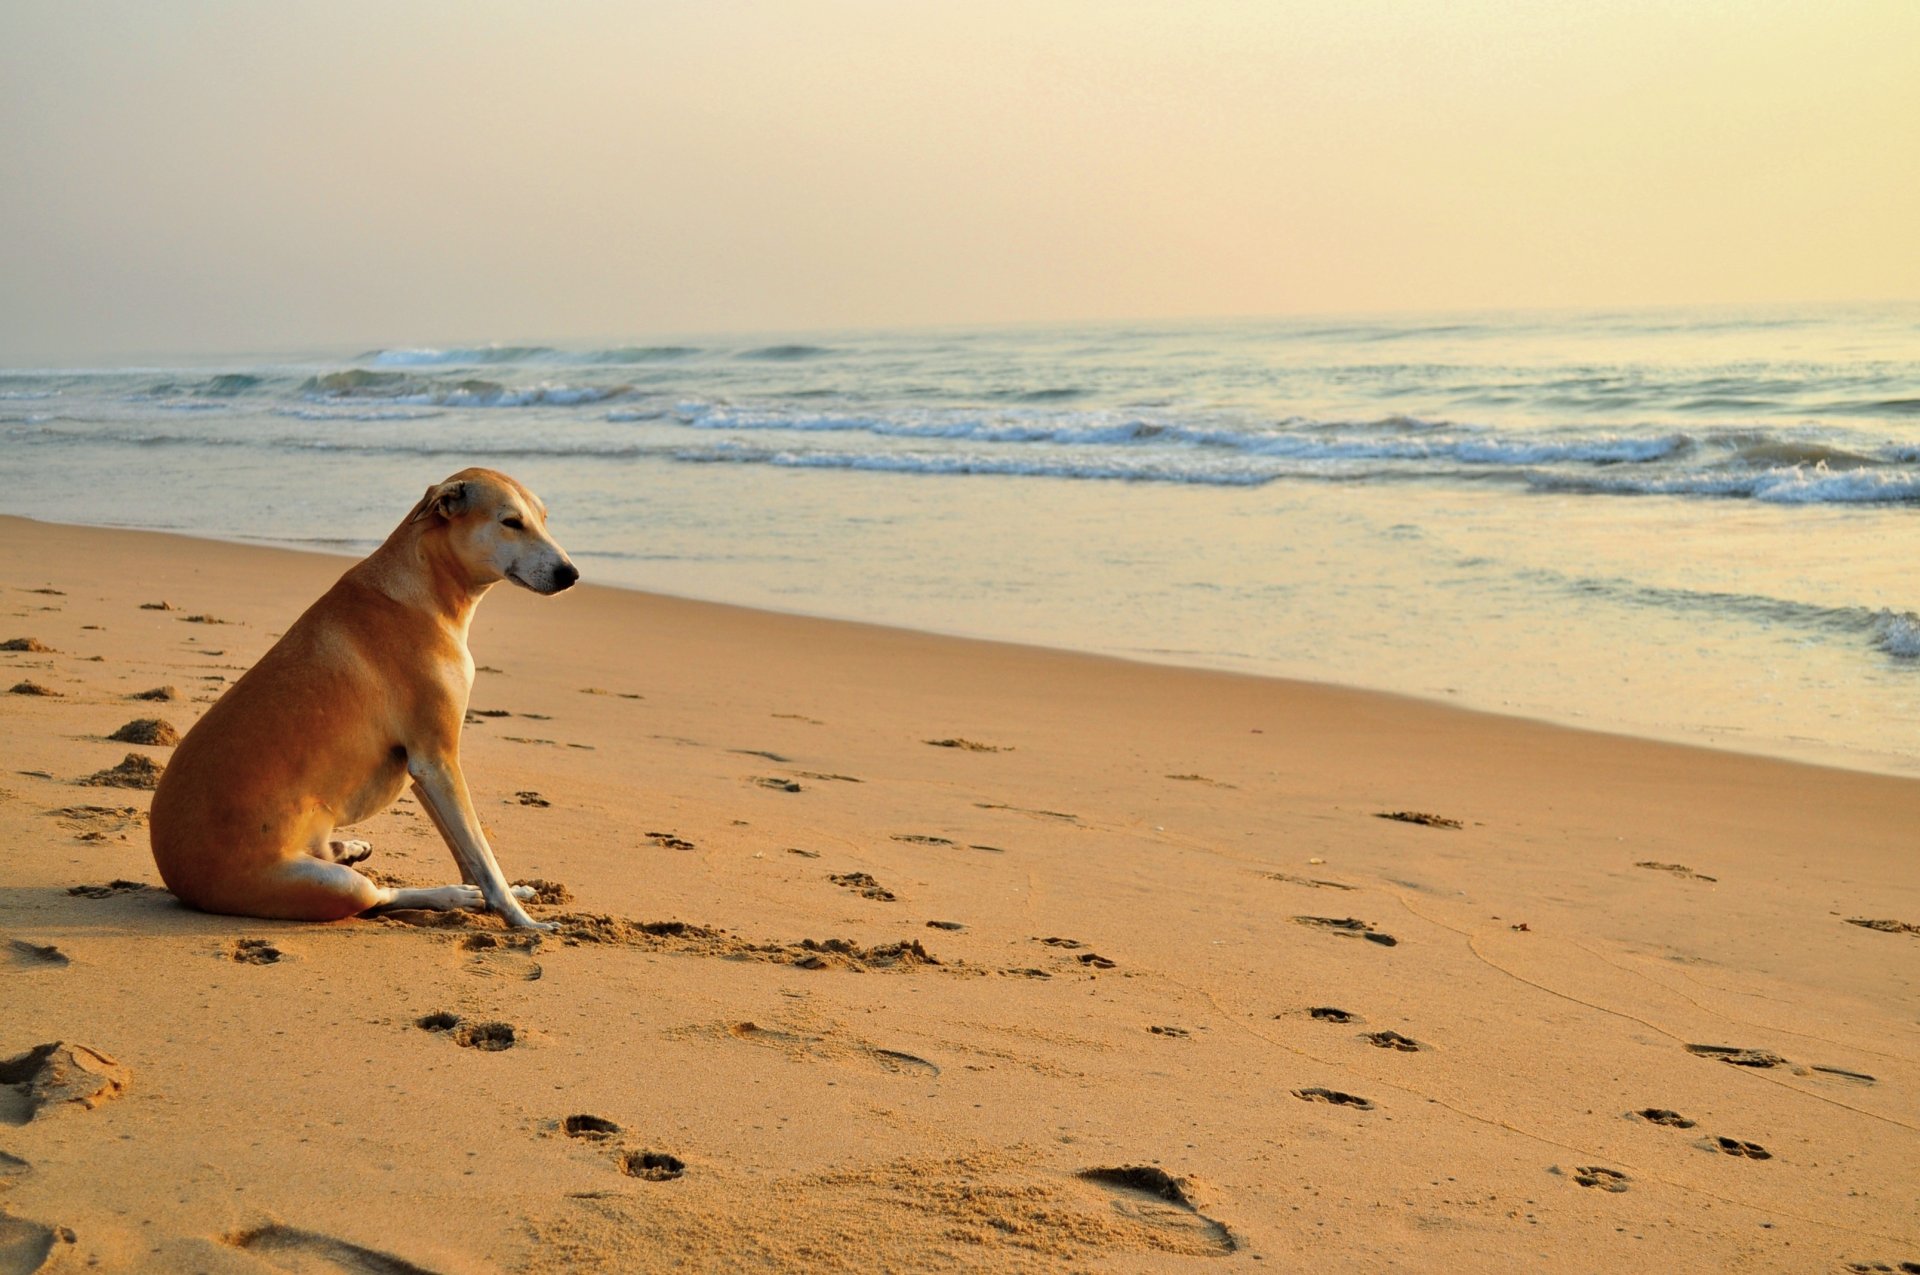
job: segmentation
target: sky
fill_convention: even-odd
[[[741,0],[328,0],[7,0],[0,8],[0,365],[101,361],[138,355],[1018,322],[1920,298],[1920,5],[1910,0],[1369,0],[813,0],[765,4]]]

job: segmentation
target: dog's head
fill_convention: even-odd
[[[451,546],[463,565],[482,583],[506,579],[545,596],[557,593],[576,583],[579,573],[564,550],[546,533],[546,508],[536,495],[507,475],[487,469],[468,468],[429,488],[411,515],[412,523],[438,519],[445,525]]]

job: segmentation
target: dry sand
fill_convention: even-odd
[[[108,738],[136,718],[186,727],[345,565],[317,555],[0,519],[0,635],[50,647],[0,653],[0,680],[55,692],[0,695],[0,1056],[0,1270],[832,1270],[1897,1270],[1920,1259],[1920,942],[1919,783],[1553,728],[1388,696],[824,622],[586,587],[551,601],[502,587],[479,610],[465,769],[508,876],[560,883],[572,897],[534,910],[563,928],[533,942],[466,914],[307,926],[195,914],[155,887],[140,789],[83,783],[134,754],[164,765],[169,748]],[[375,869],[409,884],[454,880],[452,859],[406,799],[363,826]]]

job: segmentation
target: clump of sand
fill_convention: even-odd
[[[12,686],[9,690],[10,694],[44,697],[61,697],[61,692],[29,680],[24,680]]]
[[[139,754],[128,754],[117,766],[102,770],[77,782],[87,786],[109,786],[149,790],[156,789],[163,767],[146,756]]]
[[[129,721],[109,736],[110,740],[141,745],[170,747],[178,744],[181,737],[177,729],[164,719],[146,718]]]

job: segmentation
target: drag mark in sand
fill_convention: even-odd
[[[1425,812],[1402,810],[1403,811],[1376,812],[1376,818],[1442,829],[1459,829],[1464,826],[1461,820]]]
[[[290,1271],[335,1270],[363,1275],[432,1275],[436,1273],[388,1253],[364,1247],[324,1234],[278,1224],[230,1233],[219,1237],[221,1243],[247,1252],[280,1269]]]
[[[1362,1111],[1372,1111],[1375,1105],[1371,1100],[1324,1087],[1309,1087],[1292,1090],[1294,1096],[1305,1101],[1350,1107]]]
[[[8,938],[0,949],[0,969],[10,973],[64,967],[70,965],[70,959],[55,946],[34,944],[20,939]]]
[[[1880,932],[1913,935],[1920,935],[1920,925],[1903,921],[1882,919],[1846,918],[1848,924]]]
[[[1637,861],[1634,866],[1639,868],[1666,872],[1679,877],[1713,883],[1719,878],[1695,872],[1686,865],[1653,861]]]
[[[1268,879],[1311,888],[1329,888],[1344,891],[1352,891],[1358,887],[1330,880],[1304,877],[1282,872],[1263,872],[1263,876]]]
[[[132,1077],[129,1070],[110,1057],[87,1046],[64,1041],[56,1041],[36,1046],[20,1055],[0,1061],[0,1124],[25,1125],[39,1118],[75,1108],[91,1110],[123,1094]]]
[[[1306,915],[1298,915],[1292,918],[1298,924],[1326,930],[1343,937],[1357,936],[1382,946],[1396,946],[1398,941],[1394,936],[1376,931],[1371,923],[1352,917],[1334,918]]]
[[[803,939],[796,942],[751,942],[720,929],[679,921],[637,922],[604,914],[567,913],[549,917],[556,929],[546,934],[509,934],[500,918],[490,913],[393,910],[368,919],[374,923],[440,931],[466,931],[475,935],[491,933],[508,945],[526,944],[529,953],[552,941],[568,946],[596,945],[688,954],[789,965],[805,969],[840,969],[856,972],[910,972],[934,967],[955,973],[980,973],[962,963],[941,962],[915,939],[866,946],[845,938]]]

